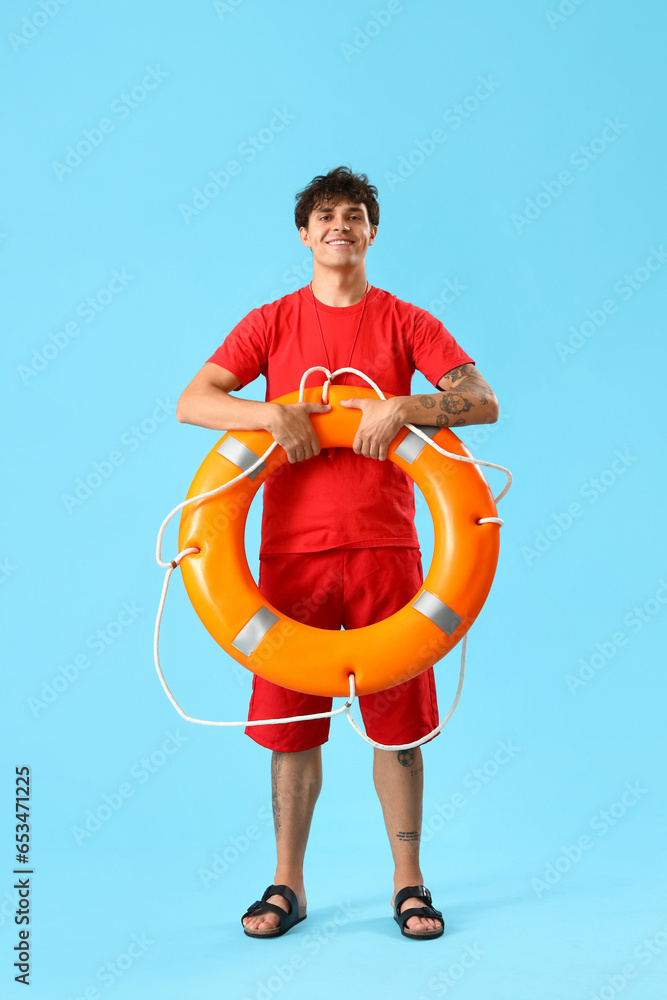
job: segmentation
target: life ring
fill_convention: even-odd
[[[270,604],[262,595],[248,567],[244,539],[248,509],[265,478],[287,461],[285,451],[277,446],[262,465],[223,492],[183,507],[179,533],[179,550],[194,549],[180,564],[187,593],[206,630],[231,657],[257,674],[284,687],[313,695],[348,696],[353,672],[357,694],[373,694],[409,679],[439,660],[460,641],[478,616],[490,589],[496,569],[499,546],[499,522],[478,523],[479,519],[496,517],[496,504],[485,477],[474,464],[445,458],[404,426],[389,446],[387,457],[413,478],[427,501],[434,522],[434,550],[430,569],[419,591],[402,609],[383,620],[361,628],[337,631],[317,628],[294,620]],[[233,479],[259,459],[274,440],[267,431],[227,431],[202,462],[188,493],[188,498],[205,493]],[[330,411],[309,416],[322,447],[351,447],[361,418],[360,410],[338,405],[345,398],[377,398],[376,392],[363,386],[329,386]],[[419,425],[421,430],[447,451],[470,458],[470,453],[450,429]],[[313,402],[322,400],[322,386],[305,389],[302,399]],[[291,392],[272,401],[283,404],[299,402],[299,392]]]

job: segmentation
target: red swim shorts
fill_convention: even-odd
[[[323,629],[357,628],[382,620],[399,610],[412,599],[423,583],[420,548],[390,547],[333,549],[318,551],[268,554],[260,559],[259,589],[273,606],[295,620]],[[359,696],[358,701],[367,735],[376,742],[393,745],[408,744],[424,736],[438,725],[438,714],[433,666],[415,677],[376,694]],[[283,687],[254,674],[248,720],[279,718],[330,711],[333,698],[299,693]],[[247,727],[244,732],[258,743],[272,750],[290,752],[306,750],[327,742],[331,718],[290,723]]]

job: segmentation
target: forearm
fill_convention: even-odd
[[[211,387],[183,394],[179,400],[176,413],[177,419],[181,422],[218,430],[265,430],[270,426],[273,410],[278,404],[234,397],[221,389]]]
[[[471,386],[470,388],[441,391],[433,394],[426,394],[398,397],[398,407],[403,423],[408,423],[452,428],[461,426],[496,422],[498,415],[498,403],[496,397],[490,390]]]

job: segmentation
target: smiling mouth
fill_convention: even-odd
[[[352,245],[354,241],[344,240],[336,240],[332,241],[328,241],[326,245],[333,245],[335,246],[340,245],[345,246]]]

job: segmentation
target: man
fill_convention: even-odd
[[[421,554],[414,524],[414,484],[408,475],[386,458],[388,446],[404,423],[446,426],[495,422],[498,412],[496,397],[471,360],[436,317],[366,282],[365,256],[376,237],[379,220],[377,190],[365,176],[341,166],[315,179],[296,196],[295,220],[302,243],[313,252],[313,279],[311,284],[247,314],[184,390],[177,408],[178,420],[219,430],[266,429],[286,452],[288,462],[264,482],[259,587],[266,599],[283,613],[319,628],[361,627],[391,615],[411,600],[422,585]],[[246,935],[278,936],[306,915],[303,862],[313,812],[322,784],[321,745],[328,740],[329,719],[246,728],[247,735],[272,750],[271,772],[277,863],[274,883],[242,919]],[[443,915],[432,907],[419,864],[423,779],[422,753],[420,748],[399,752],[374,749],[373,775],[395,863],[392,905],[403,935],[422,938],[440,936],[444,928]],[[362,411],[353,447],[321,450],[309,414],[328,411],[329,405],[306,402],[283,405],[269,401],[297,389],[303,372],[314,365],[357,368],[372,378],[392,399],[349,399],[342,404]],[[439,721],[432,668],[382,693],[358,698],[367,733],[375,742],[393,745],[409,744],[433,731]],[[329,711],[332,700],[294,692],[254,675],[249,719],[284,718]],[[246,400],[229,395],[261,374],[267,378],[266,402]],[[410,380],[418,368],[439,392],[410,396]],[[336,377],[336,384],[368,385],[350,373]],[[325,375],[318,371],[309,376],[307,386],[322,385]]]

